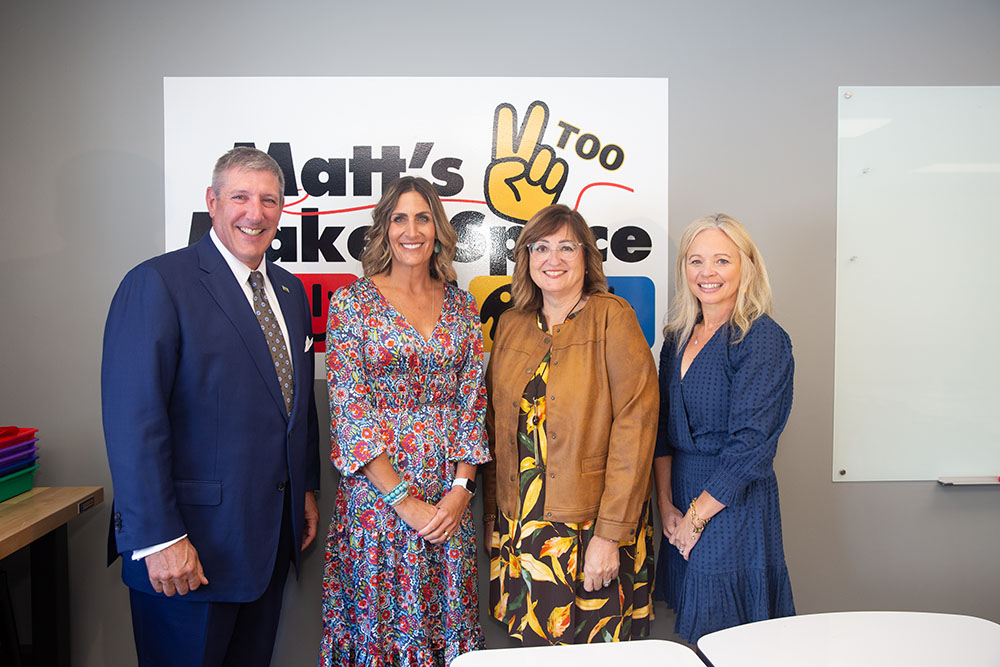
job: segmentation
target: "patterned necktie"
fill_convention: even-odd
[[[253,292],[254,311],[263,332],[266,338],[288,414],[291,413],[293,402],[293,369],[290,357],[287,350],[285,340],[266,295],[262,273],[258,271],[252,271],[248,280]]]

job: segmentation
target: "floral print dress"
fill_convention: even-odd
[[[427,542],[401,520],[359,469],[384,452],[413,495],[435,505],[451,488],[457,461],[478,465],[489,459],[484,426],[486,398],[483,376],[481,324],[475,302],[468,293],[447,284],[440,318],[429,340],[425,340],[384,298],[369,278],[363,278],[337,292],[331,300],[327,337],[327,364],[331,417],[331,460],[342,474],[327,540],[323,586],[323,633],[319,662],[320,666],[447,665],[458,655],[484,646],[478,611],[475,528],[469,504],[457,533],[441,546]]]
[[[635,539],[619,546],[619,575],[610,586],[588,593],[584,588],[584,556],[594,533],[595,519],[579,523],[562,523],[543,520],[547,451],[545,398],[550,356],[546,354],[525,389],[520,405],[517,438],[519,467],[519,515],[511,518],[499,511],[491,545],[490,608],[493,616],[507,626],[508,634],[528,646],[601,642],[635,639],[647,637],[652,615],[651,579],[653,568],[652,535],[649,500],[643,506]],[[539,327],[545,330],[544,322],[540,319]]]

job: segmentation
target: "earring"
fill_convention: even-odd
[[[440,254],[441,250],[441,246],[440,241],[436,240],[434,244],[433,251],[436,254]]]

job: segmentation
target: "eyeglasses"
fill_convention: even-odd
[[[561,259],[573,259],[578,253],[583,244],[579,242],[564,242],[552,247],[546,243],[532,243],[527,245],[529,252],[533,257],[542,258],[547,258],[555,251]]]

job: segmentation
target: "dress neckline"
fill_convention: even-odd
[[[680,381],[683,382],[684,378],[688,375],[698,359],[704,351],[710,346],[721,331],[728,328],[729,324],[724,324],[718,327],[695,354],[686,370],[683,369],[683,357],[689,343],[693,335],[693,328],[689,335],[679,356],[678,371]]]
[[[444,295],[439,313],[429,337],[425,338],[407,318],[392,304],[388,300],[369,275],[363,278],[367,285],[374,293],[376,297],[386,308],[391,310],[397,320],[404,322],[407,327],[416,335],[423,345],[427,345],[434,340],[444,318],[449,299],[450,291],[449,289],[450,285],[447,281],[442,281],[444,288]]]

